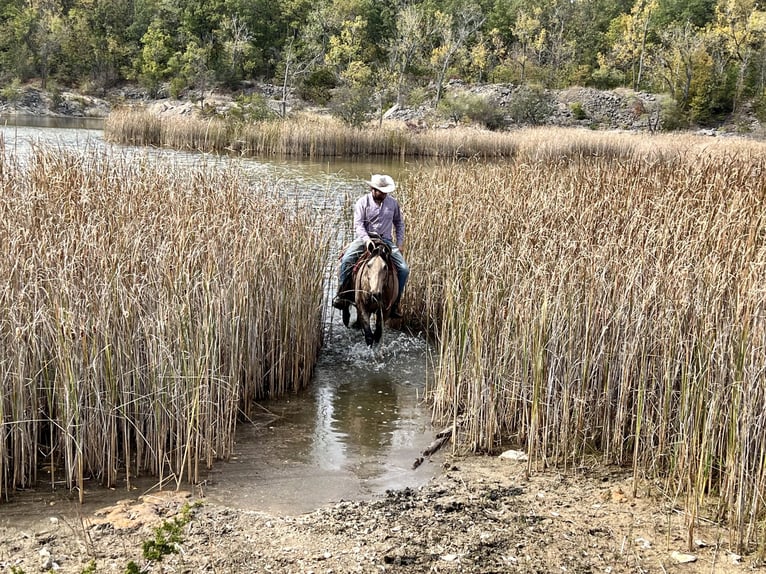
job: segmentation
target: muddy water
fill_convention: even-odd
[[[287,514],[305,512],[339,500],[365,499],[388,489],[422,485],[438,472],[440,456],[415,469],[411,468],[418,455],[434,438],[426,407],[421,403],[429,349],[420,337],[386,329],[380,348],[372,352],[367,348],[359,331],[345,330],[338,317],[333,317],[329,342],[323,351],[311,388],[303,394],[263,404],[264,412],[253,423],[240,425],[237,435],[237,455],[231,462],[216,465],[202,486],[208,499],[249,509],[264,509]]]
[[[303,393],[260,404],[263,414],[238,426],[235,455],[230,461],[217,463],[194,489],[212,502],[238,507],[284,514],[303,513],[340,500],[365,499],[390,489],[422,485],[440,470],[440,455],[413,470],[413,462],[434,437],[427,407],[421,402],[432,353],[422,336],[386,328],[381,345],[372,351],[365,346],[361,332],[344,328],[338,312],[327,306],[325,342],[311,387]],[[298,162],[271,162],[223,159],[200,155],[113,146],[118,153],[151,154],[158,161],[170,161],[181,166],[201,162],[234,162],[246,177],[256,180],[271,179],[275,188],[309,204],[321,194],[324,208],[342,214],[348,211],[348,200],[365,192],[364,180],[373,172],[386,172],[398,177],[408,168],[402,164]],[[36,524],[54,518],[66,523],[125,497],[135,497],[157,488],[156,479],[147,478],[133,483],[131,488],[102,489],[95,485],[86,491],[84,507],[75,502],[78,497],[59,484],[42,483],[33,491],[14,493],[10,503],[0,503],[0,525]],[[78,124],[69,127],[11,126],[0,124],[6,152],[23,157],[34,144],[47,143],[68,148],[107,147],[100,130]],[[333,261],[328,262],[326,295],[333,293],[336,271]],[[345,239],[341,232],[333,241],[339,243]]]

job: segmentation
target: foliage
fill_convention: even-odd
[[[543,123],[554,111],[553,103],[549,95],[539,86],[522,86],[513,94],[509,107],[509,115],[516,123],[529,123],[533,125],[538,125]]]
[[[183,506],[179,515],[164,521],[159,526],[154,529],[154,538],[143,542],[142,549],[143,555],[145,559],[155,561],[160,561],[164,556],[178,552],[179,546],[183,539],[183,528],[190,520],[190,508],[188,504]]]
[[[676,101],[666,95],[659,96],[659,107],[658,114],[659,128],[664,131],[671,131],[687,126],[687,122],[681,109]]]
[[[409,91],[407,95],[405,100],[406,104],[412,107],[417,107],[422,105],[429,101],[432,97],[431,92],[425,87],[418,87]]]
[[[305,77],[298,87],[298,94],[302,99],[316,104],[323,105],[327,103],[332,97],[332,90],[338,86],[337,79],[333,72],[327,67],[321,67],[314,70]]]
[[[275,119],[278,115],[269,106],[266,98],[261,94],[254,93],[249,95],[240,95],[235,100],[235,106],[231,108],[228,112],[229,117],[242,121],[251,123],[266,120]]]
[[[13,103],[18,102],[20,98],[22,93],[20,80],[16,78],[9,83],[1,88],[0,89],[0,95],[5,101],[9,103]]]
[[[139,81],[154,98],[167,88],[172,95],[200,97],[214,86],[237,90],[253,79],[278,83],[310,102],[324,106],[339,85],[381,87],[380,78],[386,78],[387,97],[401,104],[410,90],[429,89],[438,105],[444,84],[452,77],[468,82],[487,81],[558,88],[576,85],[608,89],[624,86],[637,91],[668,92],[692,121],[712,121],[761,97],[766,80],[766,12],[755,0],[591,0],[580,2],[534,2],[530,0],[438,0],[398,5],[361,0],[277,0],[182,0],[52,0],[45,2],[8,1],[0,11],[0,82],[37,80],[43,88],[50,79],[65,87],[80,86],[99,94],[125,80]]]
[[[579,121],[582,120],[587,119],[588,115],[584,109],[582,103],[578,101],[570,103],[570,110],[572,113],[574,119]]]
[[[373,101],[369,89],[363,86],[351,87],[353,86],[344,86],[334,89],[330,103],[330,111],[332,115],[340,119],[347,125],[355,127],[360,127],[370,120],[374,114]]]
[[[499,105],[491,98],[465,91],[449,92],[442,98],[437,110],[441,115],[449,118],[458,123],[466,121],[478,123],[492,130],[500,129],[506,124],[503,112]]]

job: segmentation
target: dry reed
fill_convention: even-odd
[[[662,481],[666,493],[683,493],[689,515],[691,545],[694,522],[704,505],[713,504],[730,528],[732,541],[742,550],[764,545],[766,466],[766,289],[766,149],[762,144],[693,138],[657,138],[535,130],[519,141],[516,161],[493,165],[470,163],[445,165],[420,173],[402,186],[400,194],[409,219],[408,252],[412,273],[404,306],[436,332],[441,360],[432,389],[436,419],[459,421],[460,442],[477,451],[494,451],[506,444],[530,451],[529,472],[539,463],[578,467],[597,452],[605,463],[633,464],[635,478]]]
[[[247,189],[235,172],[173,166],[135,157],[130,160],[105,151],[88,150],[82,153],[37,147],[24,164],[6,156],[1,168],[0,219],[0,273],[5,278],[0,295],[0,497],[43,478],[41,469],[50,473],[49,480],[80,489],[89,476],[109,486],[146,473],[166,479],[197,481],[200,470],[230,455],[238,412],[250,413],[255,398],[295,391],[309,383],[322,338],[322,283],[328,257],[328,241],[318,232],[320,211],[301,212],[268,195],[265,183],[258,189]]]
[[[106,120],[104,128],[105,138],[115,143],[164,147],[175,149],[234,154],[249,157],[291,157],[308,158],[339,157],[348,158],[374,156],[388,158],[439,157],[480,157],[487,158],[512,157],[516,150],[515,138],[506,134],[463,128],[444,130],[411,131],[402,125],[387,124],[383,127],[360,129],[345,125],[333,119],[307,115],[301,115],[288,120],[251,123],[236,122],[218,118],[206,119],[195,117],[161,117],[144,110],[123,109],[114,111]]]

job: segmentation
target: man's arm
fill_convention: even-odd
[[[397,201],[397,207],[394,213],[393,222],[394,227],[396,235],[396,242],[397,246],[401,251],[403,248],[405,233],[405,227],[403,214],[400,206]]]
[[[353,223],[355,236],[358,239],[362,239],[366,241],[370,240],[365,224],[366,219],[366,200],[367,196],[364,196],[356,202],[354,209],[354,219]]]

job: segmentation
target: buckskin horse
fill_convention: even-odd
[[[382,339],[383,323],[387,318],[392,306],[398,295],[398,278],[390,257],[391,249],[387,244],[378,239],[374,239],[372,243],[362,255],[354,268],[353,274],[354,294],[354,302],[357,312],[357,320],[364,333],[366,343],[369,347],[377,343]],[[347,306],[343,311],[343,323],[348,326],[350,313]],[[370,323],[370,317],[375,314],[375,329],[373,333]]]

